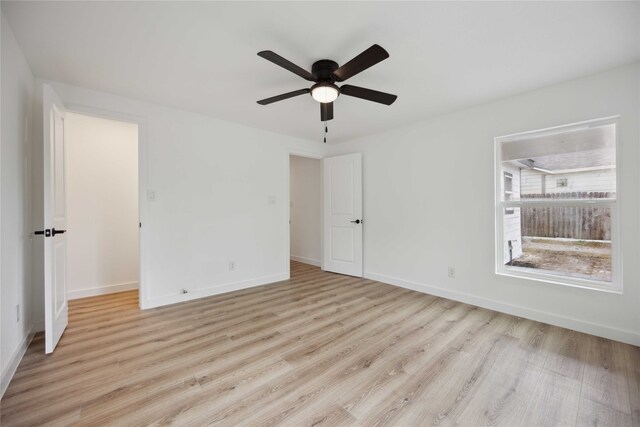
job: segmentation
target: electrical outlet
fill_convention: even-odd
[[[20,305],[18,305],[20,304],[16,305],[16,320],[18,324],[20,321]]]
[[[451,278],[455,278],[455,268],[453,267],[448,267],[448,277]]]
[[[268,204],[271,205],[275,205],[277,200],[276,196],[272,196],[274,195],[268,197]]]
[[[236,269],[236,261],[230,261],[229,264],[229,271],[235,271]]]
[[[148,201],[152,201],[150,202],[156,201],[156,191],[154,190],[148,190],[147,195]]]

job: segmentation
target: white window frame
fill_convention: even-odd
[[[619,159],[621,158],[620,149],[619,115],[571,124],[501,136],[494,139],[495,161],[494,169],[495,185],[495,271],[497,275],[521,278],[540,282],[621,294],[623,290],[622,281],[622,260],[620,244],[619,210],[621,189]],[[520,200],[502,201],[503,192],[502,145],[515,140],[542,136],[562,132],[573,131],[591,127],[595,127],[614,124],[615,133],[616,181],[616,198],[598,199],[570,199]],[[506,265],[503,261],[505,244],[503,238],[505,214],[505,209],[529,206],[534,207],[557,206],[593,207],[594,205],[609,208],[611,213],[611,253],[612,282],[578,278],[554,274],[537,272],[533,269]]]

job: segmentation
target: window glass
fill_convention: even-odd
[[[533,200],[560,199],[591,199],[616,198],[616,192],[615,125],[610,124],[601,126],[509,141],[502,144],[502,171],[513,173],[513,168],[517,169],[520,176],[520,186],[518,198]]]
[[[572,284],[590,282],[611,286],[614,279],[615,230],[616,176],[616,123],[609,122],[580,126],[569,126],[552,131],[525,134],[498,141],[500,191],[497,208],[498,222],[498,272],[525,276],[529,273],[554,277],[554,281]]]
[[[504,264],[507,268],[529,270],[539,273],[606,282],[612,282],[611,213],[611,209],[603,207],[518,207],[519,215],[506,215],[503,223],[505,244]]]

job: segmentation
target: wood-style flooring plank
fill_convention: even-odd
[[[632,418],[632,425],[635,427],[640,427],[640,347],[630,346],[624,346],[627,364],[626,363],[630,406]]]
[[[585,400],[581,400],[576,426],[619,427],[633,427],[631,415],[612,409],[605,405],[591,401]]]
[[[540,376],[538,383],[533,393],[529,396],[530,402],[525,416],[521,419],[519,425],[524,427],[529,426],[545,425],[558,426],[575,426],[577,422],[578,408],[580,401],[580,395],[581,383],[576,380],[552,371],[545,369]]]
[[[368,280],[324,272],[320,268],[292,262],[291,280],[144,311],[139,310],[136,290],[69,301],[69,325],[53,355],[45,355],[43,334],[35,336],[0,404],[1,426],[55,425],[284,425],[291,426],[452,425],[461,426],[486,425],[603,425],[640,427],[640,348]]]
[[[601,338],[588,336],[588,350],[586,355],[581,398],[600,403],[615,410],[630,414],[629,388],[628,388],[626,355],[622,344]]]

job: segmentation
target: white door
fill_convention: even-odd
[[[363,228],[362,205],[362,163],[361,152],[337,157],[325,158],[323,162],[324,196],[323,235],[323,270],[360,277],[363,273]]]
[[[64,126],[64,119],[65,109],[60,99],[49,85],[43,85],[43,116],[44,152],[43,156],[44,172],[44,225],[45,229],[44,246],[44,280],[45,302],[45,353],[52,353],[67,326],[68,320],[67,289],[66,285],[67,263],[66,229],[67,217]]]

